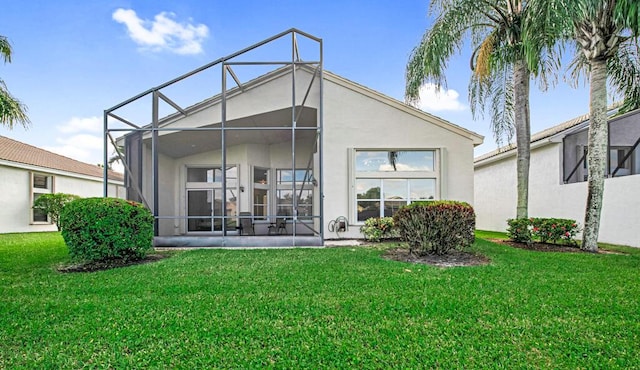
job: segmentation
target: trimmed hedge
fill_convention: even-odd
[[[401,239],[409,244],[410,252],[421,254],[445,254],[455,250],[461,250],[471,245],[475,240],[475,214],[473,208],[465,202],[449,201],[430,201],[426,202],[414,202],[409,205],[400,208],[393,218]]]
[[[576,245],[575,237],[580,230],[576,221],[571,219],[549,218],[521,218],[519,219],[511,219],[507,220],[508,225],[507,234],[511,240],[524,243],[530,243],[534,241],[538,241],[542,243],[548,243],[557,244],[560,242],[571,245]]]
[[[76,200],[66,205],[60,214],[60,222],[62,229],[62,235],[73,259],[90,262],[104,261],[117,259],[124,260],[138,260],[144,258],[152,248],[153,232],[153,217],[150,211],[139,203],[113,198],[86,198]]]

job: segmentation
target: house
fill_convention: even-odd
[[[58,230],[50,221],[45,213],[32,209],[33,201],[43,194],[52,193],[64,193],[73,194],[83,197],[95,197],[103,195],[103,169],[98,166],[80,162],[9,138],[0,136],[0,205],[0,233],[21,232],[52,231]],[[124,197],[125,193],[122,174],[110,171],[108,182],[108,195],[115,197]]]
[[[574,219],[583,225],[587,194],[587,167],[585,159],[588,131],[588,115],[584,115],[532,135],[529,192],[529,216],[534,217],[550,217]],[[640,192],[640,150],[638,146],[640,139],[640,109],[609,119],[609,158],[606,173],[604,195],[599,234],[599,241],[603,242],[640,247]],[[506,229],[506,220],[515,217],[516,201],[516,147],[512,145],[475,158],[475,207],[478,229],[501,231]]]
[[[473,202],[473,148],[483,142],[482,136],[322,69],[322,40],[297,30],[289,30],[138,95],[105,111],[106,137],[124,147],[128,198],[146,203],[155,215],[155,246],[306,246],[323,245],[325,239],[362,238],[360,227],[368,217],[392,216],[398,208],[415,200],[446,199]],[[218,93],[188,106],[177,102],[183,95],[170,95],[164,91],[184,91],[174,86],[209,70],[218,69],[201,86],[211,89],[211,82],[217,78],[220,85]],[[145,99],[151,100],[152,123],[140,124],[119,112]],[[290,47],[283,58],[274,61],[254,60],[245,55],[274,44],[281,48]],[[248,67],[262,67],[270,65],[269,70],[253,74],[243,74]]]

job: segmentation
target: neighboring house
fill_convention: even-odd
[[[529,216],[534,217],[550,217],[574,219],[583,226],[587,193],[587,167],[585,159],[588,131],[588,114],[533,135],[531,143],[531,160],[529,194]],[[609,119],[609,154],[599,235],[598,241],[640,247],[640,175],[640,150],[638,146],[640,139],[640,109]],[[475,161],[475,207],[478,229],[501,231],[506,229],[506,220],[515,217],[516,201],[516,146],[508,146],[478,157]]]
[[[275,69],[252,76],[246,82],[238,77],[246,66],[263,65],[258,62],[236,61],[243,53],[234,54],[124,102],[104,112],[109,120],[127,124],[132,131],[118,140],[125,147],[126,169],[131,175],[127,190],[129,199],[142,201],[152,209],[156,218],[156,246],[237,246],[322,245],[325,239],[361,238],[360,227],[368,217],[392,216],[398,208],[415,200],[450,199],[473,203],[473,149],[484,141],[482,136],[322,69],[322,52],[305,61],[298,43],[304,38],[308,45],[321,40],[292,29],[258,45],[292,35],[295,60],[276,63]],[[159,91],[210,67],[220,67],[225,71],[219,94],[184,108]],[[117,114],[117,110],[138,100],[146,94],[150,94],[154,119],[151,125],[137,125]],[[158,106],[165,103],[174,108],[176,113],[159,118]]]
[[[51,223],[46,214],[32,209],[33,201],[43,194],[52,193],[64,193],[73,194],[83,197],[98,197],[103,195],[103,169],[96,165],[86,164],[0,135],[0,233],[18,232],[51,231],[57,230],[55,225]],[[125,193],[122,174],[110,171],[108,184],[109,196],[118,197],[124,197]]]

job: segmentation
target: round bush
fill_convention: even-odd
[[[65,206],[60,215],[60,225],[62,229],[62,235],[73,259],[92,262],[120,259],[125,260],[136,260],[144,258],[152,248],[153,238],[153,217],[150,211],[138,203],[115,198],[86,198],[75,200]]]
[[[427,201],[425,202],[416,202],[400,208],[393,218],[401,239],[408,243],[411,252],[421,254],[445,254],[455,250],[461,250],[473,244],[475,237],[475,214],[473,208],[465,202],[449,201]]]

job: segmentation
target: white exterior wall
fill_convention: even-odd
[[[583,226],[587,192],[587,182],[563,184],[561,179],[562,143],[550,143],[531,151],[530,187],[529,194],[529,217],[549,217],[575,219],[579,225]],[[477,165],[475,171],[475,209],[477,217],[477,228],[482,230],[505,231],[507,226],[506,220],[515,217],[516,201],[516,169],[515,154],[501,160],[484,165]],[[640,196],[637,191],[640,187],[640,175],[633,175],[606,179],[599,237],[599,241],[609,243],[640,247]]]
[[[362,238],[360,231],[361,223],[356,222],[355,195],[352,179],[354,175],[349,173],[350,161],[350,149],[437,149],[442,160],[436,166],[440,167],[439,199],[464,201],[473,204],[474,200],[473,155],[473,144],[472,140],[391,105],[328,81],[324,85],[324,139],[323,150],[324,222],[325,239],[338,238]],[[345,216],[349,221],[349,228],[347,232],[338,234],[328,232],[328,223],[340,216]]]
[[[0,179],[2,179],[2,187],[0,193],[0,233],[57,231],[55,224],[32,224],[31,219],[31,173],[33,172],[54,177],[53,191],[57,193],[75,194],[81,197],[101,197],[103,193],[103,183],[101,179],[78,175],[68,174],[35,167],[27,168],[0,166]],[[125,191],[123,186],[112,183],[108,187],[108,196],[125,198]]]
[[[320,194],[320,187],[314,187],[314,214],[320,214],[320,201],[324,203],[324,225],[317,225],[317,229],[323,229],[325,238],[362,238],[359,224],[355,222],[355,195],[349,168],[353,149],[436,149],[439,170],[438,195],[440,199],[465,201],[473,204],[473,141],[482,142],[480,137],[452,126],[374,92],[352,84],[336,77],[324,78],[322,183],[324,194]],[[292,79],[290,73],[268,79],[240,94],[231,93],[227,96],[226,117],[228,121],[291,107]],[[279,144],[265,145],[255,143],[227,147],[227,164],[239,164],[239,180],[246,190],[240,194],[239,211],[251,211],[252,165],[274,169],[291,167],[291,142]],[[213,151],[174,159],[159,158],[159,179],[169,177],[173,182],[172,186],[160,184],[160,215],[184,216],[186,212],[185,167],[199,165],[219,165],[220,151]],[[208,106],[204,105],[186,117],[176,116],[160,124],[174,127],[197,127],[220,122],[220,103]],[[301,104],[312,76],[308,71],[300,70],[296,74],[296,103]],[[183,221],[177,220],[173,223],[161,222],[160,235],[182,235],[186,232]],[[306,168],[310,155],[308,143],[296,143],[296,168]],[[350,221],[349,231],[338,234],[328,232],[329,222],[342,215]],[[317,78],[305,102],[305,107],[319,109],[319,82]],[[148,146],[144,154],[145,173],[150,174],[151,155]],[[143,178],[145,197],[153,193],[149,175]],[[314,177],[319,178],[320,157],[314,154]],[[169,130],[159,134],[169,136]],[[281,123],[286,126],[290,120]],[[299,231],[309,231],[303,227]],[[271,194],[272,202],[276,198]]]

